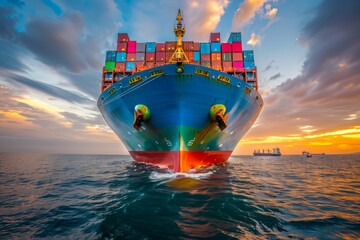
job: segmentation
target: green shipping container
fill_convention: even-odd
[[[225,62],[231,62],[232,60],[232,54],[230,53],[222,53],[222,61]]]
[[[115,68],[116,62],[111,62],[113,61],[109,62],[110,61],[106,62],[105,63],[105,70],[108,71],[113,71]]]

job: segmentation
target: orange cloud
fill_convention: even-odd
[[[203,41],[209,39],[209,33],[214,31],[220,21],[221,17],[225,12],[225,8],[228,6],[229,2],[228,0],[216,0],[208,1],[190,0],[186,2],[187,10],[183,12],[186,14],[186,21],[187,25],[192,26],[200,26],[196,27],[187,28],[188,34],[192,40],[199,40]]]
[[[254,17],[256,13],[263,5],[266,1],[267,0],[244,0],[239,6],[233,18],[232,27],[232,31],[240,31],[242,28],[244,26]]]

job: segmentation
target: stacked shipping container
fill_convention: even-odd
[[[183,49],[190,63],[204,66],[236,75],[253,85],[257,90],[257,79],[254,60],[254,55],[252,50],[242,50],[241,33],[235,32],[230,35],[227,43],[221,43],[220,33],[211,33],[209,42],[203,42],[183,41]],[[116,51],[107,51],[103,77],[103,89],[120,79],[120,75],[126,73],[131,73],[156,66],[160,66],[168,63],[174,52],[176,50],[177,42],[173,41],[162,43],[149,42],[143,43],[139,43],[130,40],[128,34],[124,33],[119,33]]]

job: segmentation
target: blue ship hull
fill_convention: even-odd
[[[98,107],[104,118],[108,124],[121,140],[135,160],[169,168],[177,172],[183,172],[191,169],[218,163],[226,161],[240,140],[254,123],[263,105],[263,101],[258,92],[245,82],[231,75],[206,67],[190,64],[183,64],[183,73],[176,73],[177,64],[168,64],[136,73],[117,82],[105,90],[98,99]],[[223,104],[226,108],[226,128],[222,130],[216,121],[212,121],[209,117],[209,109],[216,104]],[[151,113],[150,119],[142,123],[138,130],[134,128],[134,107],[140,104],[146,105]]]

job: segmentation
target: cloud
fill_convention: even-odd
[[[188,28],[189,34],[193,40],[203,41],[209,39],[209,33],[214,31],[220,21],[222,16],[225,12],[225,10],[229,3],[229,0],[213,0],[209,1],[191,0],[187,0],[186,3],[186,9],[185,14],[187,18],[186,22],[192,27]]]
[[[274,75],[269,78],[269,81],[275,80],[281,77],[282,75],[279,73],[278,73]]]
[[[18,7],[21,7],[25,5],[25,3],[23,1],[19,0],[8,0],[6,1]]]
[[[75,72],[81,72],[87,68],[86,59],[80,54],[77,42],[79,40],[84,27],[83,19],[80,13],[76,12],[72,12],[64,15],[59,20],[55,20],[39,18],[32,19],[27,23],[25,32],[19,34],[19,38],[23,45],[37,56],[40,61],[55,68],[65,68],[70,71]]]
[[[241,31],[243,26],[245,26],[251,19],[255,17],[256,12],[261,8],[266,1],[267,0],[244,0],[239,6],[237,10],[234,15],[232,23],[232,31]]]
[[[271,60],[264,70],[261,72],[265,72],[271,69],[272,68],[272,64],[276,61],[274,60],[275,59]]]
[[[118,141],[115,134],[107,127],[102,117],[98,115],[92,118],[86,118],[81,114],[71,113],[52,105],[51,100],[46,102],[32,97],[21,96],[22,92],[14,88],[10,88],[0,85],[0,107],[0,152],[34,152],[57,153],[119,153],[119,151],[125,152],[124,147],[119,143],[118,145],[114,144]]]
[[[15,28],[16,24],[18,20],[17,16],[14,13],[14,11],[12,7],[8,6],[3,6],[5,7],[0,6],[0,37],[1,39],[5,39],[11,41],[15,39],[15,33],[16,35]]]
[[[267,3],[268,4],[265,4],[266,13],[264,14],[269,18],[274,18],[276,15],[278,11],[278,9],[277,8],[273,8],[272,9],[271,4]]]
[[[54,86],[41,82],[36,81],[22,76],[17,75],[13,76],[12,75],[12,80],[25,85],[34,89],[38,91],[40,91],[54,97],[73,103],[85,103],[89,104],[91,103],[95,104],[91,100],[83,96],[80,96],[79,93],[73,93],[69,91],[67,91],[61,88]]]
[[[20,48],[20,47],[3,40],[0,40],[0,47],[1,51],[0,58],[0,71],[2,71],[2,75],[6,75],[3,73],[10,71],[20,72],[24,72],[29,69],[28,68],[27,66],[22,63],[19,59],[23,53],[23,49]]]
[[[264,98],[265,106],[258,120],[259,126],[251,132],[257,136],[264,136],[266,132],[272,132],[280,136],[289,132],[298,133],[302,131],[297,126],[316,126],[314,133],[331,131],[334,129],[351,128],[355,122],[343,119],[351,119],[359,110],[357,103],[360,102],[360,42],[360,31],[356,23],[360,21],[360,16],[357,11],[360,7],[360,2],[356,1],[346,4],[341,1],[334,0],[323,2],[317,7],[313,18],[304,25],[301,38],[305,40],[308,52],[300,75],[286,81],[270,91],[269,95]],[[338,134],[342,133],[334,131]]]
[[[248,40],[247,44],[254,46],[260,44],[261,42],[261,38],[260,36],[255,34],[256,33],[252,33],[251,36],[252,37]]]

